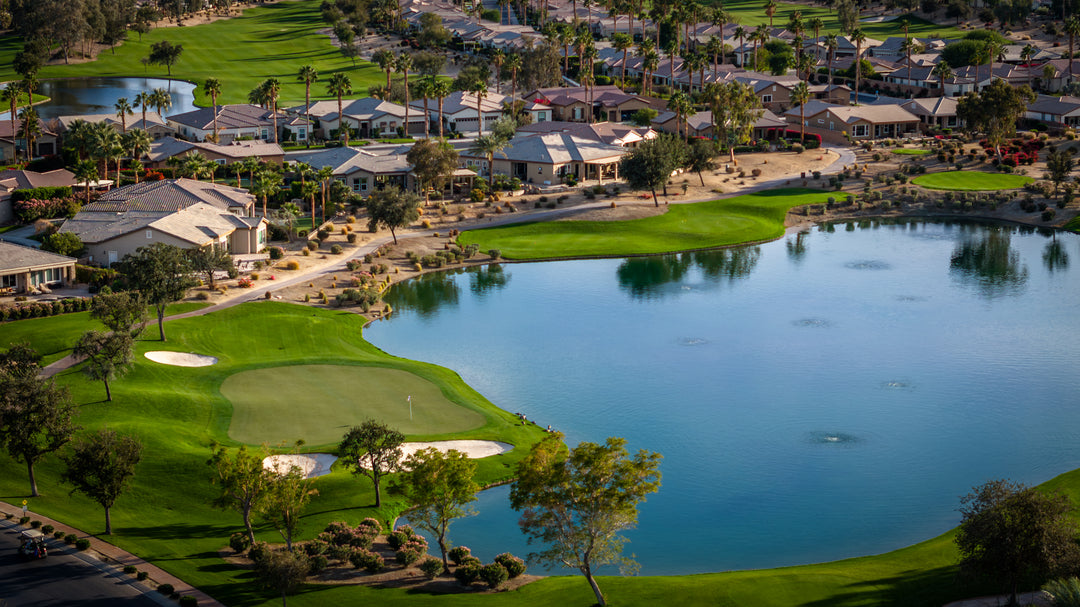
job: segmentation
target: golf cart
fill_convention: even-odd
[[[46,536],[40,531],[36,529],[23,530],[20,534],[20,545],[18,550],[21,558],[28,559],[41,559],[46,557],[48,552],[46,541]]]

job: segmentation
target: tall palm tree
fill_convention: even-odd
[[[311,64],[306,64],[299,69],[297,80],[305,83],[305,118],[308,125],[307,142],[307,147],[310,147],[311,135],[311,125],[312,123],[310,115],[310,97],[311,83],[318,81],[318,70]]]
[[[501,49],[495,49],[492,53],[491,58],[491,62],[494,67],[494,72],[496,88],[496,93],[501,95],[501,68],[504,62],[506,56],[504,51]]]
[[[395,61],[395,69],[404,75],[404,85],[405,101],[404,105],[405,111],[403,130],[403,137],[409,137],[409,112],[410,108],[409,89],[409,76],[408,71],[411,69],[413,61],[410,53],[403,51],[397,57]]]
[[[944,96],[944,82],[953,77],[953,72],[947,61],[941,60],[936,64],[932,70],[932,73],[938,76],[939,88],[941,92],[941,96]]]
[[[216,100],[222,89],[220,81],[217,78],[211,77],[205,80],[203,86],[203,92],[211,97],[213,116],[213,140],[216,144],[220,142],[219,137],[218,114]]]
[[[833,33],[829,33],[825,37],[824,45],[827,52],[828,70],[828,83],[830,87],[833,85],[833,80],[834,76],[833,69],[833,64],[839,45],[839,40],[837,35]]]
[[[620,83],[625,83],[626,75],[626,62],[629,49],[633,47],[633,39],[629,34],[621,33],[616,33],[613,37],[613,45],[616,51],[620,51],[623,53],[622,64],[622,70]]]
[[[806,127],[805,114],[805,105],[809,100],[811,96],[809,87],[805,81],[801,81],[792,88],[790,93],[791,99],[795,103],[799,105],[800,111],[800,118],[801,142],[805,144],[805,131]]]
[[[476,81],[470,88],[470,92],[476,95],[476,104],[478,119],[478,135],[482,134],[484,125],[481,104],[483,98],[487,96],[488,91],[486,82],[481,81]]]
[[[856,27],[849,35],[850,40],[856,45],[855,60],[855,94],[856,104],[858,104],[858,98],[861,75],[861,59],[862,45],[866,40],[866,36],[860,28]]]
[[[349,130],[345,122],[343,114],[342,101],[343,95],[352,94],[351,81],[348,75],[341,72],[336,72],[329,78],[327,94],[333,95],[337,98],[338,110],[339,139],[344,132],[344,145],[348,148],[349,140]]]
[[[121,133],[127,133],[127,127],[126,120],[128,115],[133,115],[134,113],[133,108],[126,97],[121,97],[115,102],[114,107],[122,124],[122,129]]]
[[[152,143],[152,139],[146,130],[136,128],[122,135],[123,145],[126,150],[130,150],[133,161],[137,162],[141,159],[142,155],[150,151]],[[135,176],[135,180],[138,184],[139,175],[136,169]]]
[[[438,106],[438,113],[439,135],[440,140],[444,139],[443,111],[444,99],[452,92],[450,82],[443,80],[434,81],[431,93],[437,100]]]
[[[516,102],[517,100],[516,93],[517,75],[523,64],[523,60],[521,55],[517,53],[510,53],[505,60],[505,67],[511,72],[512,90],[512,100]],[[624,78],[625,76],[625,64],[624,66]],[[624,51],[624,62],[625,60],[625,49]]]
[[[389,90],[391,86],[391,74],[395,68],[396,62],[396,58],[392,51],[385,49],[381,49],[372,54],[372,62],[376,63],[386,74],[386,85]]]

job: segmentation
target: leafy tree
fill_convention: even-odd
[[[45,237],[42,242],[41,250],[50,251],[61,255],[77,257],[84,248],[83,242],[77,235],[71,232],[56,232]]]
[[[636,562],[621,555],[626,539],[619,533],[636,525],[638,504],[660,488],[659,454],[642,450],[632,457],[627,453],[625,439],[609,437],[603,445],[583,442],[571,450],[568,457],[562,458],[564,447],[562,433],[553,433],[534,446],[529,454],[517,465],[517,479],[511,487],[511,506],[522,513],[519,525],[530,541],[539,540],[550,547],[529,557],[550,566],[558,565],[576,568],[585,576],[601,606],[607,603],[593,576],[594,568],[614,563],[624,571],[636,569]]]
[[[369,214],[369,229],[375,230],[380,224],[386,227],[391,231],[395,245],[397,243],[395,229],[407,226],[419,217],[419,198],[410,192],[405,192],[396,187],[387,187],[373,191],[365,201],[365,206]]]
[[[112,402],[109,382],[123,375],[130,369],[133,357],[134,341],[129,332],[117,332],[107,333],[95,331],[88,331],[83,334],[74,347],[73,355],[84,359],[83,373],[93,380],[103,381],[106,391],[106,402]]]
[[[472,479],[476,469],[476,463],[460,452],[453,450],[443,453],[432,447],[413,453],[405,462],[406,498],[416,507],[410,514],[410,518],[416,525],[432,534],[436,539],[440,549],[444,566],[448,569],[447,552],[448,548],[447,537],[448,528],[453,520],[474,514],[469,504],[476,500],[475,494],[480,489]]]
[[[711,171],[716,170],[717,166],[714,160],[716,155],[716,148],[714,143],[710,141],[701,139],[696,139],[691,142],[687,151],[687,156],[686,167],[690,170],[696,172],[699,176],[702,186],[705,186],[702,174],[705,171]]]
[[[1073,157],[1069,152],[1062,150],[1051,150],[1046,158],[1046,162],[1049,178],[1055,185],[1054,194],[1056,196],[1061,184],[1067,180],[1069,174],[1073,169],[1075,165],[1075,161]]]
[[[62,474],[62,480],[75,486],[71,493],[81,493],[99,503],[105,510],[105,535],[112,534],[110,510],[117,499],[127,486],[141,458],[142,446],[135,436],[120,435],[115,430],[103,429],[84,436],[73,444],[70,452],[62,457],[67,469]]]
[[[166,340],[163,325],[165,310],[169,304],[182,299],[188,289],[195,285],[190,276],[191,268],[189,258],[181,248],[162,243],[156,243],[146,247],[141,247],[133,254],[126,255],[120,264],[120,270],[146,303],[155,307],[158,321],[161,342]]]
[[[251,519],[251,513],[258,511],[272,480],[272,473],[263,466],[263,457],[248,452],[246,447],[242,445],[231,458],[226,448],[218,446],[207,463],[214,471],[213,483],[220,486],[221,494],[212,502],[215,507],[223,509],[234,509],[241,514],[250,542],[254,545],[255,539]]]
[[[312,497],[319,492],[312,488],[312,480],[304,477],[299,467],[293,465],[288,472],[283,474],[271,474],[266,490],[265,497],[259,504],[259,512],[265,521],[277,529],[286,543],[287,550],[292,550],[292,539],[299,530],[303,511]]]
[[[310,560],[306,553],[300,551],[284,550],[270,551],[266,557],[255,563],[255,573],[261,585],[270,590],[281,593],[283,607],[287,607],[287,595],[294,594],[299,586],[304,582],[310,571]]]
[[[414,144],[406,156],[407,162],[413,167],[413,171],[421,183],[427,203],[430,188],[441,189],[446,179],[451,178],[457,167],[458,159],[458,153],[451,145],[443,141],[430,139],[423,139]]]
[[[958,118],[965,120],[970,128],[984,132],[988,141],[994,146],[1000,158],[1000,147],[1004,141],[1016,134],[1016,121],[1026,110],[1027,105],[1035,101],[1037,95],[1026,85],[1015,87],[998,78],[978,93],[970,92],[959,100],[957,111]]]
[[[152,44],[148,60],[150,64],[167,66],[168,74],[171,77],[171,68],[178,60],[183,51],[182,45],[174,45],[165,40]]]
[[[686,145],[675,135],[663,134],[658,137],[644,142],[620,160],[619,170],[633,190],[650,190],[653,196],[655,206],[659,206],[655,191],[659,187],[665,188],[673,171],[684,165]]]
[[[1011,593],[1010,605],[1018,605],[1017,594],[1020,585],[1036,587],[1054,577],[1074,571],[1080,564],[1080,548],[1077,544],[1077,528],[1070,515],[1073,507],[1070,497],[1062,493],[1046,493],[1030,487],[1005,480],[994,480],[974,488],[972,492],[962,498],[960,510],[962,517],[955,539],[960,552],[960,567],[962,573],[970,576],[997,580]]]
[[[359,426],[352,427],[345,435],[339,447],[339,455],[345,464],[354,474],[367,476],[372,480],[375,490],[375,507],[379,508],[381,503],[380,481],[383,476],[396,470],[402,455],[401,446],[405,438],[403,434],[376,420],[370,419],[365,421]]]
[[[71,440],[78,427],[72,422],[76,411],[66,388],[56,386],[51,380],[38,379],[37,353],[27,346],[14,346],[4,354],[0,371],[0,442],[15,461],[26,462],[32,496],[39,496],[33,466],[44,456],[58,450]]]
[[[108,294],[100,294],[93,298],[90,311],[90,317],[99,321],[113,332],[130,334],[133,339],[142,332],[147,316],[147,309],[146,305],[135,292],[120,292]]]
[[[226,272],[232,277],[237,271],[232,256],[224,246],[214,244],[209,246],[194,248],[187,251],[189,258],[191,269],[194,273],[205,275],[207,284],[211,290],[215,288],[215,277],[217,272],[222,271]]]

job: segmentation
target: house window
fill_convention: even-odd
[[[772,95],[763,95],[762,98],[762,103],[771,103],[772,101]]]
[[[864,124],[856,124],[853,128],[853,137],[864,137],[868,136],[868,125]]]
[[[152,239],[153,235],[153,234],[152,230],[146,230],[145,233],[146,238],[148,239]]]

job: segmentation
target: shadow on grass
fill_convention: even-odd
[[[957,569],[954,565],[924,570],[909,570],[898,575],[884,578],[864,580],[844,586],[841,590],[825,599],[799,604],[805,607],[835,607],[875,605],[884,605],[921,607],[938,606],[967,595],[972,590],[957,578]]]

